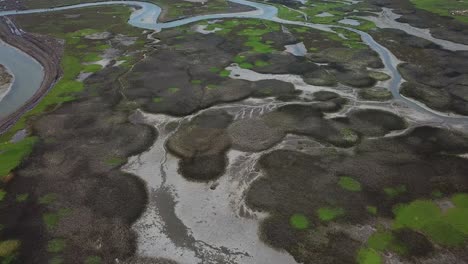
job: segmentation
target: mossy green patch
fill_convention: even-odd
[[[52,203],[56,200],[57,196],[57,195],[53,193],[50,193],[40,197],[38,201],[40,203],[38,204],[47,205]]]
[[[174,93],[178,92],[180,89],[181,88],[175,87],[171,87],[167,90],[169,90],[169,92]]]
[[[101,264],[102,262],[102,261],[101,257],[97,256],[90,256],[86,258],[85,263],[86,264]]]
[[[62,260],[64,259],[58,256],[54,256],[49,262],[49,264],[61,264],[65,261]]]
[[[452,0],[410,0],[417,8],[423,9],[443,16],[449,16],[453,17],[459,21],[463,22],[468,23],[468,16],[464,15],[464,16],[460,13],[455,12],[458,11],[468,10],[468,4],[466,1]]]
[[[318,217],[323,221],[330,221],[335,219],[345,214],[345,212],[343,208],[335,207],[322,207],[324,208],[319,208],[317,211]]]
[[[202,80],[192,80],[191,83],[195,85],[198,85],[202,83]]]
[[[251,63],[245,62],[241,63],[240,62],[239,67],[240,67],[244,69],[252,69],[254,67]]]
[[[51,253],[58,253],[62,251],[65,247],[65,240],[61,239],[54,239],[49,241],[47,247],[47,251]]]
[[[8,257],[15,253],[19,248],[21,244],[19,240],[7,240],[5,241],[1,241],[0,244],[0,257]]]
[[[245,61],[246,57],[242,55],[238,55],[234,57],[233,61],[236,63],[241,63]]]
[[[127,159],[125,158],[113,156],[113,157],[108,158],[105,162],[107,164],[112,166],[116,166],[124,164],[127,162]]]
[[[468,208],[468,194],[466,193],[458,193],[460,194],[455,194],[451,199],[455,206],[458,207],[464,208]]]
[[[25,194],[18,194],[16,197],[16,201],[19,202],[24,202],[29,198],[29,194],[27,193],[23,193]]]
[[[85,62],[93,62],[98,61],[102,59],[97,53],[88,53],[81,59]]]
[[[390,198],[394,198],[399,196],[407,191],[406,186],[402,185],[399,185],[395,187],[390,187],[384,188],[384,191],[386,195]]]
[[[350,143],[356,143],[359,139],[359,135],[353,130],[349,128],[344,128],[340,130],[340,134],[341,134],[344,140]]]
[[[42,218],[44,223],[46,224],[47,228],[51,229],[57,226],[57,225],[61,218],[67,215],[70,211],[70,209],[67,209],[66,208],[62,209],[58,210],[60,211],[48,213],[43,214]]]
[[[359,250],[357,260],[359,264],[380,264],[383,262],[379,253],[373,249],[368,248],[364,248]]]
[[[373,215],[377,215],[377,207],[373,206],[366,206],[366,208],[367,212],[368,212]]]
[[[90,73],[94,73],[102,69],[102,65],[98,64],[87,64],[89,65],[85,65],[83,69],[83,72]]]
[[[346,190],[354,192],[358,192],[362,190],[361,184],[356,180],[350,177],[344,176],[339,178],[338,185],[339,183],[340,187]]]
[[[5,199],[7,192],[2,189],[0,189],[0,202],[1,202]]]
[[[295,214],[290,217],[290,224],[293,228],[301,230],[303,229],[307,229],[309,226],[309,222],[306,216],[302,214]]]
[[[254,64],[256,67],[263,67],[268,66],[271,64],[268,62],[260,60],[256,60]]]
[[[209,90],[216,89],[219,87],[216,85],[212,84],[209,84],[205,87]]]
[[[155,99],[154,97],[152,101],[155,103],[159,103],[163,101],[163,98],[161,97],[155,97]]]
[[[21,163],[22,159],[31,153],[34,144],[38,139],[35,137],[29,137],[15,143],[8,142],[4,143],[0,143],[0,178],[1,178],[7,175],[15,168]]]
[[[229,77],[229,76],[231,72],[232,71],[227,70],[223,70],[221,71],[220,71],[219,75],[222,77]]]
[[[434,241],[439,244],[449,246],[459,246],[465,243],[468,233],[468,210],[462,207],[455,207],[450,209],[444,214],[434,202],[426,200],[417,200],[407,204],[398,206],[394,210],[395,215],[394,228],[400,228],[407,227],[421,232],[429,236]]]
[[[222,70],[220,68],[216,67],[212,67],[208,70],[211,72],[216,73],[218,73]]]

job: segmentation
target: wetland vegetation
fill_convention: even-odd
[[[409,23],[420,24],[407,9],[422,12],[421,21],[466,6],[460,1],[441,10],[440,2],[366,0],[355,3],[319,1],[311,2],[272,1],[279,9],[279,18],[338,26],[343,18],[356,19],[361,23],[351,28],[366,31],[402,61],[398,69],[404,78],[401,93],[444,115],[454,113],[461,116],[459,123],[446,122],[402,105],[387,88],[392,77],[378,53],[366,44],[356,32],[341,28],[329,32],[302,26],[249,18],[228,18],[197,22],[156,32],[130,26],[127,22],[132,8],[121,6],[91,7],[58,12],[17,16],[12,21],[22,30],[54,39],[61,45],[61,78],[37,105],[0,136],[0,263],[189,263],[191,253],[202,263],[259,263],[266,260],[237,244],[234,235],[222,231],[229,225],[238,224],[228,216],[232,213],[241,224],[236,233],[253,232],[246,227],[253,222],[259,241],[289,257],[291,263],[348,263],[352,264],[407,263],[462,263],[467,261],[468,229],[468,130],[464,119],[468,113],[467,79],[468,69],[466,52],[443,49],[431,42],[395,29],[381,29],[362,17],[381,10],[382,6],[399,7]],[[219,0],[210,0],[206,3],[154,1],[164,9],[162,21],[205,13],[244,11],[252,8]],[[146,236],[136,223],[157,201],[153,217],[161,222],[144,222],[146,230],[161,225],[163,232]],[[25,8],[57,6],[76,2],[23,0],[18,3]],[[456,36],[455,28],[465,20],[456,16],[455,21],[443,19],[449,33],[442,33],[449,39],[465,40]],[[302,43],[307,51],[304,56],[294,56],[284,46]],[[188,202],[181,191],[206,193],[210,198]],[[157,179],[170,184],[159,188],[154,183]],[[158,243],[165,237],[170,238],[162,249]],[[137,173],[142,171],[153,176],[148,180]],[[202,212],[190,211],[197,206],[203,207]],[[199,231],[205,222],[210,228]],[[172,242],[179,251],[171,251]]]

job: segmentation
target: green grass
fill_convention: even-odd
[[[327,222],[327,221],[331,221],[339,217],[344,215],[345,213],[344,209],[337,207],[322,207],[324,208],[319,208],[317,211],[318,216],[320,220]]]
[[[86,258],[85,263],[86,264],[100,264],[102,263],[102,259],[98,256],[90,256]]]
[[[48,229],[52,229],[57,226],[57,225],[62,217],[66,216],[70,211],[70,209],[64,209],[66,208],[62,209],[58,210],[60,211],[48,213],[43,214],[43,221],[47,227]]]
[[[209,70],[210,72],[214,73],[218,73],[222,70],[220,68],[216,67],[211,67]]]
[[[459,21],[463,22],[468,23],[468,16],[454,15],[451,14],[451,11],[458,10],[468,10],[468,0],[411,0],[412,3],[418,8],[434,13],[444,16],[450,16],[454,18]]]
[[[231,72],[232,71],[227,70],[223,70],[219,72],[219,75],[222,77],[229,77],[229,76]]]
[[[362,190],[361,184],[357,181],[350,177],[345,176],[340,178],[338,182],[339,186],[344,189],[353,192],[358,192]]]
[[[159,103],[163,101],[163,98],[161,97],[155,97],[155,99],[154,97],[152,101],[155,103]]]
[[[0,244],[0,257],[8,257],[15,253],[19,248],[21,244],[22,243],[18,240],[8,240],[4,241],[1,241]]]
[[[180,89],[181,88],[175,87],[171,87],[167,90],[169,90],[169,92],[174,93],[178,92]]]
[[[54,239],[49,241],[47,247],[47,251],[51,253],[58,253],[62,251],[65,247],[65,240],[61,239]]]
[[[293,228],[301,230],[303,229],[307,229],[309,226],[309,222],[307,218],[307,217],[302,214],[295,214],[290,217],[290,224]]]
[[[367,243],[368,248],[370,248],[378,252],[381,252],[390,251],[398,253],[400,255],[404,255],[408,252],[405,246],[398,242],[394,236],[391,231],[383,231],[379,230],[371,235],[368,240]]]
[[[24,194],[20,194],[16,196],[16,201],[19,202],[23,202],[27,201],[28,197],[29,199],[29,194],[25,193]]]
[[[394,209],[395,219],[393,226],[395,228],[410,228],[428,235],[432,240],[439,244],[447,246],[460,246],[464,244],[468,237],[468,209],[463,207],[457,207],[451,208],[444,213],[439,208],[434,202],[427,200],[417,200],[407,204],[398,206]]]
[[[7,192],[2,189],[0,189],[0,202],[1,202],[5,199]]]
[[[240,62],[239,67],[240,67],[244,69],[252,69],[254,67],[251,63],[245,62],[241,63]]]
[[[382,262],[382,260],[379,253],[376,251],[372,249],[366,248],[364,248],[359,250],[357,260],[359,264],[381,264]]]
[[[235,56],[233,60],[234,62],[239,64],[240,63],[244,62],[246,58],[246,57],[242,55],[239,55]]]
[[[88,53],[81,59],[85,62],[93,62],[98,61],[102,59],[97,53]]]
[[[197,85],[202,84],[202,80],[192,80],[191,83],[195,85]]]
[[[451,199],[455,206],[458,207],[464,208],[468,208],[468,194],[466,193],[458,193],[460,194],[455,194]]]
[[[83,72],[90,73],[94,73],[102,69],[102,65],[98,64],[88,64],[90,65],[85,65],[83,69]]]
[[[64,262],[62,258],[58,256],[54,256],[49,262],[49,264],[62,264]]]
[[[377,215],[377,207],[373,206],[366,206],[366,209],[369,214],[373,215]]]
[[[209,84],[205,87],[209,90],[216,89],[219,87],[216,85],[212,84]]]
[[[12,143],[8,142],[0,143],[0,179],[6,176],[15,168],[21,163],[22,159],[31,153],[34,144],[38,139],[35,137],[28,137],[16,143]]]
[[[106,160],[105,159],[105,163],[112,166],[116,166],[121,165],[127,162],[127,158],[117,157],[113,156],[115,157],[111,157]]]
[[[384,193],[390,198],[394,198],[399,196],[407,192],[406,186],[402,185],[401,185],[394,187],[390,187],[384,188]]]
[[[48,194],[47,194],[39,198],[38,202],[40,203],[38,204],[48,205],[52,203],[56,200],[57,196],[56,194],[52,193]]]
[[[275,5],[278,9],[278,17],[282,18],[283,19],[294,21],[305,21],[304,15],[295,10],[292,10],[282,5]]]
[[[256,60],[254,64],[256,67],[263,67],[271,65],[269,64],[271,63],[260,60]]]

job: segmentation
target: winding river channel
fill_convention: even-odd
[[[400,62],[389,50],[378,43],[367,33],[350,27],[310,23],[306,22],[285,20],[278,17],[278,9],[271,5],[243,0],[228,0],[231,2],[256,8],[255,10],[246,12],[202,15],[190,17],[163,23],[157,22],[162,10],[158,5],[146,2],[132,1],[112,1],[89,3],[43,9],[1,11],[0,16],[20,15],[68,10],[88,7],[108,5],[127,5],[141,7],[131,14],[128,23],[140,28],[159,31],[163,29],[172,28],[204,20],[228,18],[249,18],[269,20],[284,24],[303,26],[333,33],[333,28],[343,28],[357,33],[368,46],[379,54],[391,79],[386,85],[396,100],[417,111],[438,119],[447,124],[453,124],[468,123],[468,118],[455,115],[449,115],[432,110],[422,104],[410,99],[401,96],[399,91],[401,83],[404,81],[397,69]],[[0,45],[1,63],[5,65],[16,77],[12,88],[0,103],[0,119],[21,107],[34,93],[39,87],[44,74],[41,67],[33,59],[17,49],[8,45]],[[22,77],[27,73],[27,77]]]

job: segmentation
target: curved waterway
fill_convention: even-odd
[[[242,0],[228,0],[231,2],[252,7],[257,10],[245,12],[202,15],[190,17],[168,22],[160,23],[158,19],[161,13],[161,8],[155,4],[146,2],[132,1],[113,1],[88,3],[44,9],[1,11],[0,16],[31,14],[37,13],[52,12],[97,6],[110,5],[123,5],[138,6],[140,8],[132,13],[129,19],[128,23],[136,27],[158,31],[185,25],[199,21],[206,20],[228,18],[246,18],[261,19],[273,21],[283,24],[298,25],[316,29],[324,31],[333,32],[333,28],[343,28],[358,33],[366,44],[380,55],[387,71],[392,76],[391,80],[387,83],[387,87],[392,93],[395,99],[406,106],[433,117],[444,123],[456,125],[462,123],[468,123],[468,118],[456,115],[449,115],[435,111],[416,101],[401,96],[399,91],[401,83],[404,81],[396,68],[400,62],[389,50],[378,43],[368,34],[364,32],[350,27],[333,25],[317,24],[306,22],[285,20],[277,17],[278,11],[276,7],[270,5]],[[30,58],[26,58],[24,53],[10,46],[0,45],[1,62],[5,61],[10,64],[13,61],[17,61],[22,66],[6,65],[13,73],[17,77],[11,90],[0,104],[0,118],[4,117],[4,113],[11,113],[23,105],[34,93],[34,91],[38,89],[43,76],[42,68],[38,67],[36,62]],[[28,77],[24,76],[27,71]]]
[[[33,58],[16,48],[11,46],[0,40],[0,63],[7,67],[15,77],[12,86],[0,100],[0,120],[11,114],[27,102],[36,92],[39,88],[44,77],[43,67]]]

